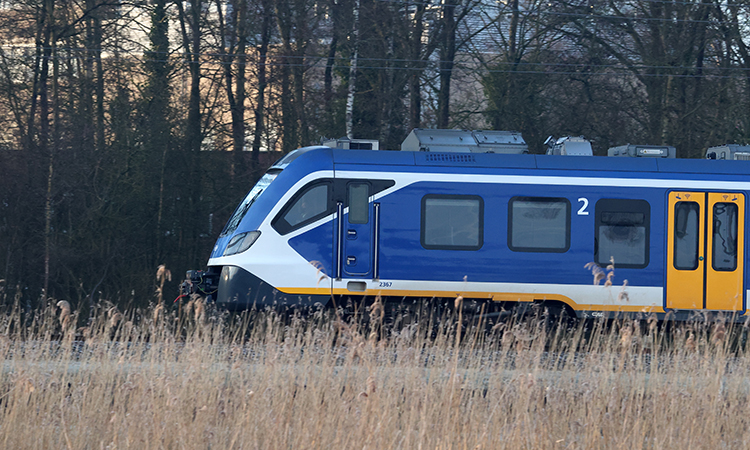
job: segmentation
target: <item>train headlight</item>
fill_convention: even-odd
[[[252,246],[252,245],[257,239],[260,236],[261,232],[256,230],[239,234],[233,237],[229,242],[222,256],[228,256],[244,252],[245,251]]]

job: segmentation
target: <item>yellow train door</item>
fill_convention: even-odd
[[[696,309],[738,311],[744,310],[744,286],[743,282],[744,260],[744,235],[745,199],[742,193],[674,191],[669,194],[668,203],[666,307],[672,309]]]

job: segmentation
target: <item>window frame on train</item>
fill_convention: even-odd
[[[736,203],[729,202],[715,202],[711,211],[713,224],[711,231],[713,233],[711,253],[711,261],[712,269],[718,272],[733,272],[737,270],[738,262],[738,255],[737,253],[739,237],[737,231],[739,226],[738,221],[739,220],[738,213],[739,209]],[[722,219],[734,221],[724,230],[729,232],[729,236],[722,236],[719,231]],[[717,263],[720,257],[726,257],[726,255],[733,258],[729,266],[722,266]],[[732,239],[731,245],[734,247],[733,253],[727,250],[726,245],[726,239]],[[717,213],[718,208],[725,208],[725,210]],[[723,215],[726,211],[726,217],[719,217],[719,214]],[[716,251],[723,248],[723,252]]]
[[[430,250],[454,250],[475,251],[481,249],[484,243],[483,237],[484,231],[484,201],[482,197],[477,195],[458,195],[426,194],[421,198],[420,238],[420,242],[423,248]],[[446,218],[445,213],[437,215],[434,219],[431,217],[435,212],[427,210],[431,208],[429,204],[432,200],[455,201],[471,201],[476,202],[477,209],[475,222],[477,237],[476,244],[470,245],[443,243],[435,243],[429,242],[432,233],[428,231],[428,228],[437,228],[450,223],[450,220]],[[472,224],[466,224],[466,214],[458,213],[460,220],[464,222],[461,232],[468,230],[471,233]],[[455,237],[456,231],[451,236]]]
[[[372,188],[370,183],[365,181],[352,181],[347,184],[347,192],[348,222],[351,224],[368,224],[370,219],[369,214],[369,201]],[[364,187],[364,197],[356,196],[358,194],[357,189],[361,188]]]
[[[595,262],[601,266],[608,266],[613,259],[616,268],[626,268],[641,269],[649,266],[650,252],[651,217],[650,205],[646,200],[640,199],[602,198],[597,201],[595,208],[595,219],[594,252]],[[611,252],[601,253],[603,232],[602,227],[621,227],[617,232],[623,234],[623,227],[638,228],[643,228],[642,243],[639,254],[641,262],[635,263],[628,260],[623,261],[622,254],[616,255]],[[631,235],[633,230],[628,231]]]
[[[700,249],[701,231],[700,221],[701,213],[701,204],[696,201],[679,201],[674,204],[673,211],[674,220],[673,241],[673,256],[672,264],[675,270],[690,271],[698,269],[700,262],[701,247]]]
[[[301,228],[333,213],[334,212],[333,189],[333,184],[332,180],[326,179],[324,180],[316,180],[306,185],[302,188],[290,198],[271,223],[272,226],[279,234],[284,235]],[[293,224],[287,220],[287,216],[302,198],[314,189],[322,186],[326,186],[326,208],[300,221]]]
[[[508,203],[508,227],[507,244],[511,251],[518,252],[564,253],[570,249],[571,215],[571,203],[567,198],[557,197],[515,196],[510,199]],[[564,241],[562,246],[535,245],[539,239],[544,239],[544,235],[547,234],[547,230],[535,229],[537,220],[527,221],[524,224],[516,223],[520,215],[520,211],[516,211],[516,206],[521,206],[522,203],[531,204],[547,205],[554,204],[563,205],[565,213],[563,219],[564,223],[562,229],[564,235],[562,240]],[[520,241],[527,238],[523,235],[529,235],[531,240],[522,242]],[[558,234],[561,227],[557,226]],[[526,243],[529,245],[521,245]]]

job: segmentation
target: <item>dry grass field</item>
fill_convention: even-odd
[[[750,364],[743,345],[744,328],[732,329],[720,322],[675,325],[668,330],[654,322],[583,323],[569,330],[557,327],[547,332],[534,321],[504,324],[488,332],[467,326],[457,331],[459,321],[445,318],[431,332],[426,322],[391,331],[381,330],[376,319],[368,329],[317,315],[284,323],[270,313],[210,320],[194,309],[170,316],[160,309],[147,314],[102,312],[91,327],[74,329],[74,311],[51,307],[32,322],[19,323],[19,315],[10,310],[2,316],[0,399],[0,447],[8,449],[597,449],[740,449],[750,447]]]

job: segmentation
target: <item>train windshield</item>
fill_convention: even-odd
[[[220,236],[224,236],[235,231],[255,201],[277,176],[280,170],[269,170],[254,186],[229,219],[225,227]]]

